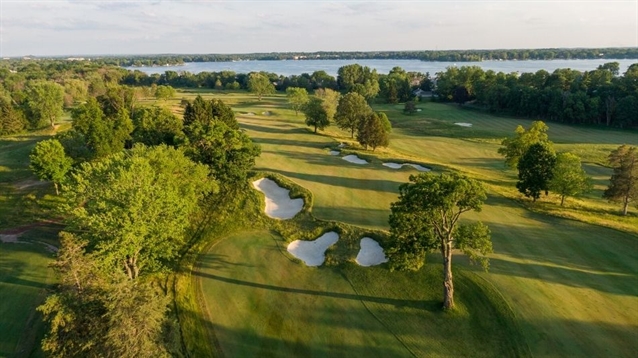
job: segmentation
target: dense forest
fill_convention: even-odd
[[[310,52],[282,52],[235,54],[189,54],[185,55],[177,54],[102,56],[86,56],[92,60],[118,66],[153,66],[174,65],[189,62],[220,62],[254,60],[268,61],[291,60],[378,59],[407,59],[427,61],[462,62],[494,60],[543,60],[566,59],[638,59],[638,48],[583,48],[563,49],[551,48],[549,49],[505,49],[483,50],[441,50],[419,51],[392,51],[340,52],[332,51]]]

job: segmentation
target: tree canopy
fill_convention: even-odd
[[[543,190],[547,196],[551,180],[553,177],[556,157],[552,149],[546,143],[536,143],[529,147],[518,162],[517,167],[519,172],[518,175],[519,181],[515,184],[518,190],[527,197],[532,197],[534,202],[538,199]]]
[[[268,77],[263,74],[259,73],[251,73],[248,78],[248,88],[250,92],[254,93],[258,96],[258,100],[261,101],[262,97],[267,94],[271,94],[275,92],[275,88]]]
[[[570,153],[559,153],[556,157],[556,162],[553,170],[552,177],[549,183],[549,189],[559,195],[561,199],[561,207],[564,203],[565,198],[569,196],[573,197],[578,195],[591,189],[591,178],[588,177],[581,164],[580,158],[574,154]]]
[[[410,182],[401,185],[399,189],[399,200],[391,205],[390,226],[391,242],[387,251],[389,256],[391,269],[404,269],[417,270],[425,263],[426,253],[439,250],[442,254],[444,279],[443,281],[444,309],[454,308],[454,292],[452,272],[452,250],[456,248],[467,254],[472,261],[478,261],[486,270],[489,262],[486,254],[493,252],[489,228],[480,222],[469,224],[459,224],[461,214],[470,211],[480,211],[486,197],[485,190],[480,182],[457,174],[444,174],[438,175],[427,173],[410,177]]]
[[[56,139],[50,139],[38,142],[31,152],[30,157],[30,169],[42,180],[47,180],[54,183],[56,194],[59,194],[58,185],[62,181],[73,164],[73,160],[65,154],[64,149],[60,142]]]
[[[322,130],[330,124],[326,111],[323,105],[323,100],[317,97],[313,97],[304,105],[303,110],[304,114],[306,118],[305,123],[309,126],[314,126],[314,132],[317,133],[317,129]]]
[[[384,122],[379,114],[371,111],[359,124],[359,127],[357,133],[357,141],[366,149],[370,146],[374,151],[378,146],[387,147],[389,144],[389,134],[386,125],[389,125],[389,121]]]
[[[525,130],[521,125],[517,126],[514,137],[504,139],[501,143],[502,147],[498,149],[498,153],[504,156],[506,165],[513,168],[517,167],[518,162],[523,155],[533,144],[540,143],[544,143],[551,147],[551,143],[548,138],[547,132],[549,128],[543,121],[534,121],[528,130]]]
[[[366,101],[364,97],[357,93],[351,92],[345,95],[340,99],[335,116],[335,121],[339,128],[351,131],[351,138],[354,138],[354,133],[358,128],[360,123],[372,110]]]
[[[32,127],[37,128],[41,127],[44,122],[54,128],[55,122],[60,118],[63,112],[64,98],[64,91],[63,87],[53,82],[41,81],[33,84],[29,87],[28,96],[28,106],[30,114],[30,120]]]
[[[610,179],[610,183],[608,187],[604,192],[603,197],[611,201],[617,202],[621,202],[623,206],[622,214],[627,215],[630,203],[638,199],[638,148],[622,145],[610,153],[608,160],[613,169],[613,173]]]
[[[303,109],[304,105],[310,100],[307,90],[305,88],[291,87],[286,88],[286,94],[291,108],[295,111],[295,115],[298,115],[298,112]]]

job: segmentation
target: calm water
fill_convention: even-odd
[[[376,69],[379,74],[387,74],[393,67],[398,66],[407,71],[414,71],[433,74],[444,70],[450,66],[479,66],[486,70],[493,70],[497,72],[535,72],[541,69],[551,72],[559,68],[569,68],[581,71],[588,71],[596,69],[599,65],[609,62],[620,62],[620,73],[624,73],[630,64],[638,63],[638,60],[548,60],[461,62],[457,63],[449,62],[427,62],[416,60],[336,60],[262,61],[216,62],[207,62],[189,63],[179,66],[149,67],[128,67],[128,69],[137,69],[149,74],[162,73],[168,70],[177,71],[187,71],[195,74],[201,72],[220,72],[226,70],[233,71],[237,73],[248,73],[254,71],[264,71],[287,76],[323,70],[335,77],[339,68],[345,65],[357,63],[361,65]]]

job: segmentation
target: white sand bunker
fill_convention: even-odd
[[[291,199],[289,195],[290,191],[277,185],[273,180],[267,178],[263,178],[252,182],[253,186],[258,190],[264,193],[265,197],[265,212],[267,216],[277,219],[289,219],[293,217],[302,210],[304,203],[303,198]]]
[[[374,240],[367,237],[361,238],[360,246],[361,248],[356,258],[356,262],[361,266],[372,266],[387,262],[388,260],[384,253],[383,248]]]
[[[394,169],[399,169],[404,166],[410,166],[419,171],[426,172],[431,171],[431,169],[417,164],[409,163],[405,163],[401,164],[392,162],[386,162],[388,163],[383,163],[384,166]]]
[[[464,127],[472,127],[472,124],[470,123],[458,122],[453,124]]]
[[[342,159],[354,164],[368,164],[368,162],[366,160],[362,159],[355,155],[348,155],[344,157],[342,157]]]
[[[336,156],[340,154],[340,151],[331,150],[330,153],[330,155]]]
[[[337,146],[340,148],[346,147],[346,143],[341,143]]]
[[[287,248],[287,251],[295,257],[303,261],[308,266],[319,266],[324,263],[326,249],[334,244],[338,241],[339,237],[336,232],[328,232],[313,241],[297,240],[290,243]]]

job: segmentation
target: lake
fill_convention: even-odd
[[[127,69],[137,69],[148,74],[163,73],[168,70],[180,72],[185,71],[193,73],[231,71],[238,73],[248,73],[254,71],[264,71],[286,76],[306,73],[310,74],[315,71],[322,70],[335,77],[339,68],[346,65],[355,63],[375,69],[381,74],[387,74],[393,67],[398,66],[407,71],[412,71],[424,73],[428,72],[432,75],[445,70],[448,66],[470,66],[475,65],[487,70],[509,73],[514,72],[534,72],[543,69],[551,73],[556,69],[563,68],[569,68],[581,71],[590,71],[607,62],[619,62],[621,74],[633,63],[638,63],[638,60],[615,60],[607,59],[585,60],[544,60],[508,61],[458,62],[428,62],[417,60],[386,60],[361,59],[357,60],[296,60],[274,61],[248,61],[226,62],[192,62],[177,66],[147,67],[127,67]]]

